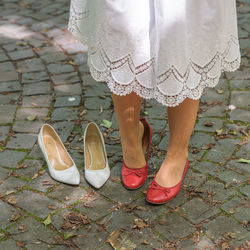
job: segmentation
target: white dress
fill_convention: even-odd
[[[218,82],[222,71],[235,71],[240,65],[240,51],[238,38],[236,4],[236,0],[71,0],[70,13],[68,29],[79,41],[88,46],[88,63],[92,77],[97,81],[106,82],[111,91],[118,95],[125,95],[134,91],[140,96],[147,99],[153,98],[165,106],[176,106],[186,98],[199,99],[205,87],[214,87]]]

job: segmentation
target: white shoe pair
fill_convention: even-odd
[[[67,151],[65,147],[60,138],[52,126],[48,124],[44,124],[41,128],[38,137],[38,141],[39,145],[47,163],[50,175],[54,179],[61,182],[73,185],[78,185],[80,182],[80,175],[78,170],[73,160]],[[84,133],[84,162],[85,178],[90,184],[96,188],[100,188],[106,182],[110,175],[110,170],[107,157],[104,140],[101,132],[99,128],[95,122],[90,122],[86,127]]]

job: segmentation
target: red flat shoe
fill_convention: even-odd
[[[143,185],[146,180],[147,176],[147,168],[149,155],[149,151],[152,137],[152,129],[148,123],[145,118],[140,118],[140,121],[142,121],[144,125],[145,129],[143,137],[144,137],[146,130],[147,127],[149,137],[147,138],[149,138],[147,150],[147,154],[146,165],[141,168],[129,168],[125,163],[123,159],[123,161],[121,173],[122,177],[122,182],[124,186],[128,189],[137,189],[139,188]]]
[[[189,166],[189,162],[188,159],[187,159],[183,173],[182,177],[179,183],[171,187],[163,187],[160,185],[155,181],[156,175],[155,176],[153,180],[148,189],[146,199],[149,203],[156,204],[163,204],[169,201],[175,197],[178,193],[180,189],[185,175]]]

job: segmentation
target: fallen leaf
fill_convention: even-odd
[[[48,209],[52,210],[56,210],[58,208],[56,206],[52,205],[48,205],[48,207],[47,205]]]
[[[241,158],[237,160],[237,162],[244,163],[250,163],[250,160]]]
[[[112,124],[113,123],[107,120],[103,119],[100,124],[100,126],[103,126],[107,128],[110,128]]]
[[[39,175],[37,172],[32,178],[32,179],[36,179]]]
[[[51,222],[51,218],[50,213],[47,218],[43,221],[43,224],[47,226],[47,225],[51,224],[52,220]]]
[[[24,230],[26,228],[25,225],[24,226],[23,224],[19,226],[18,229],[19,230]]]
[[[27,116],[26,118],[28,121],[32,121],[36,120],[37,116],[35,115],[29,115],[31,116]]]
[[[64,235],[64,239],[66,240],[76,235],[72,232],[65,232]]]
[[[131,228],[135,228],[142,229],[148,226],[148,224],[147,224],[141,219],[136,218],[134,221],[135,225]]]

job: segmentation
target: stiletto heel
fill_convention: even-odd
[[[38,143],[47,163],[49,172],[52,178],[58,181],[69,184],[74,185],[78,185],[80,182],[80,175],[78,170],[73,160],[67,151],[65,147],[60,138],[52,126],[48,124],[44,124],[41,128],[38,137]]]

